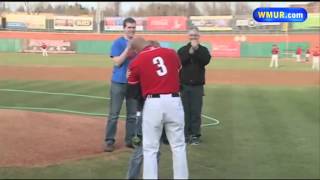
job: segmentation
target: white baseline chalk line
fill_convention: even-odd
[[[35,107],[31,107],[13,106],[0,106],[0,108],[11,109],[33,110],[42,110],[46,111],[63,112],[71,113],[88,115],[95,116],[109,116],[106,114],[98,113],[94,113],[79,111],[71,110],[56,108],[51,108]],[[98,96],[86,95],[82,94],[68,93],[66,93],[49,92],[41,91],[26,90],[18,89],[0,89],[0,91],[11,92],[31,93],[36,94],[42,94],[55,95],[70,96],[81,97],[97,99],[103,99],[110,100],[110,98],[106,97]],[[220,121],[214,118],[207,115],[201,114],[202,117],[211,121],[212,121],[212,123],[204,124],[201,125],[201,127],[205,127],[218,125],[220,122]],[[125,115],[119,115],[119,117],[123,118],[127,118],[126,117]]]

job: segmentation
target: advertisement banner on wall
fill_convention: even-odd
[[[151,31],[183,31],[187,30],[187,17],[179,16],[150,16],[152,17],[147,17],[146,28],[146,30]]]
[[[306,21],[298,23],[292,23],[292,28],[295,29],[320,29],[320,13],[308,13],[308,19],[307,17]]]
[[[46,29],[46,17],[41,15],[37,15],[19,14],[7,14],[6,16],[7,28],[20,29],[18,28],[36,29]]]
[[[106,17],[104,20],[104,30],[107,31],[122,31],[123,29],[123,22],[125,18],[126,17]],[[144,17],[133,17],[136,21],[136,30],[138,31],[142,31],[144,30],[144,26],[146,22],[146,18]]]
[[[43,43],[47,45],[48,48],[47,49],[48,53],[75,53],[74,47],[73,47],[71,42],[70,41],[60,40],[45,40],[33,39],[29,39],[31,40],[26,40],[24,50],[24,52],[41,52],[41,47]]]
[[[55,16],[54,19],[54,29],[65,30],[93,30],[93,17],[89,17],[73,16]]]
[[[212,49],[211,54],[212,52],[213,57],[240,57],[240,42],[212,42]]]
[[[258,22],[252,19],[238,19],[235,24],[237,24],[235,25],[239,27],[243,26],[248,27],[265,26],[278,26],[281,24],[278,22]]]
[[[250,26],[249,20],[247,19],[242,19],[240,20],[236,20],[236,26]]]
[[[7,22],[6,24],[6,28],[10,30],[10,29],[15,30],[25,30],[27,29],[27,25],[25,23],[21,22]]]
[[[198,27],[200,31],[211,31],[228,30],[232,30],[232,16],[191,16],[190,18],[191,24]]]

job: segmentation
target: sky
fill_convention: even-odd
[[[128,10],[141,4],[146,4],[151,3],[153,2],[142,2],[137,1],[135,2],[122,2],[121,4],[121,8],[120,10],[121,14],[126,13]],[[271,7],[287,7],[292,4],[305,4],[309,2],[268,2],[264,1],[264,3],[266,3],[270,4]],[[22,3],[23,6],[25,1],[23,2],[6,2],[6,6],[11,8],[13,10],[17,9]],[[81,2],[77,2],[84,6],[89,8],[93,7],[96,8],[97,6],[97,2],[89,2],[79,1]],[[69,4],[71,5],[76,3],[76,1],[70,1],[68,2],[45,2],[51,4],[54,6],[60,4]],[[262,2],[248,2],[252,8],[255,8],[260,7],[261,3]],[[113,2],[98,2],[104,4],[112,3]],[[168,3],[166,2],[156,1],[154,2],[159,3]],[[38,3],[33,1],[30,3],[34,4]],[[197,4],[199,4],[201,9],[201,4],[204,2],[201,2]],[[181,2],[181,1],[177,3],[187,3],[185,2]]]

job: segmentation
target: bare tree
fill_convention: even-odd
[[[54,9],[52,5],[50,4],[49,3],[45,11],[49,13],[53,13],[54,11]]]
[[[129,10],[127,14],[127,15],[132,16],[187,16],[188,14],[188,7],[184,4],[172,3],[168,4],[152,3],[145,6],[140,6],[134,9]],[[193,7],[192,7],[195,15],[197,15],[199,11],[200,12],[198,8],[195,6]]]
[[[104,8],[100,7],[101,9],[101,10],[103,17],[110,16],[115,16],[116,12],[115,13],[115,9],[113,5],[114,5],[112,2],[112,4],[109,2],[105,4]]]
[[[249,5],[248,3],[244,2],[236,2],[235,15],[251,15],[252,13],[252,9]]]
[[[144,11],[143,13],[144,8],[140,6],[136,8],[132,8],[125,14],[128,16],[140,16],[141,17],[145,16]]]
[[[30,14],[30,6],[29,2],[25,1],[27,2],[24,3],[27,14]]]
[[[218,7],[216,2],[212,2],[208,3],[205,3],[204,6],[204,11],[206,15],[213,16],[219,15],[220,11]]]
[[[96,9],[93,7],[91,7],[90,10],[90,14],[95,15],[96,13]]]
[[[62,4],[55,6],[54,11],[55,14],[59,14],[60,15],[64,14],[67,8],[67,6],[65,5],[60,5]]]
[[[220,6],[219,11],[220,9],[219,13],[220,11],[219,15],[232,15],[231,4],[230,2],[220,2]]]
[[[195,4],[195,2],[188,2],[188,16],[197,16],[201,15],[200,11]]]
[[[45,12],[45,9],[44,4],[45,3],[42,2],[38,3],[35,7],[34,12],[39,14],[41,12]]]
[[[121,2],[117,1],[115,2],[114,3],[114,16],[119,16],[120,14],[120,3]]]
[[[3,10],[4,11],[6,9],[5,4],[5,2],[0,2],[0,12],[1,14]]]
[[[23,5],[20,5],[17,9],[16,11],[19,12],[25,12],[25,9]]]

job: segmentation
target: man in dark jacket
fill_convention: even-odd
[[[203,101],[205,78],[205,66],[210,62],[211,56],[207,48],[201,45],[199,41],[200,36],[199,31],[197,27],[192,27],[188,32],[190,42],[186,45],[180,48],[178,51],[182,66],[182,69],[180,74],[181,90],[181,96],[183,104],[185,115],[185,132],[186,140],[192,145],[197,145],[200,143],[201,129],[201,114]]]

